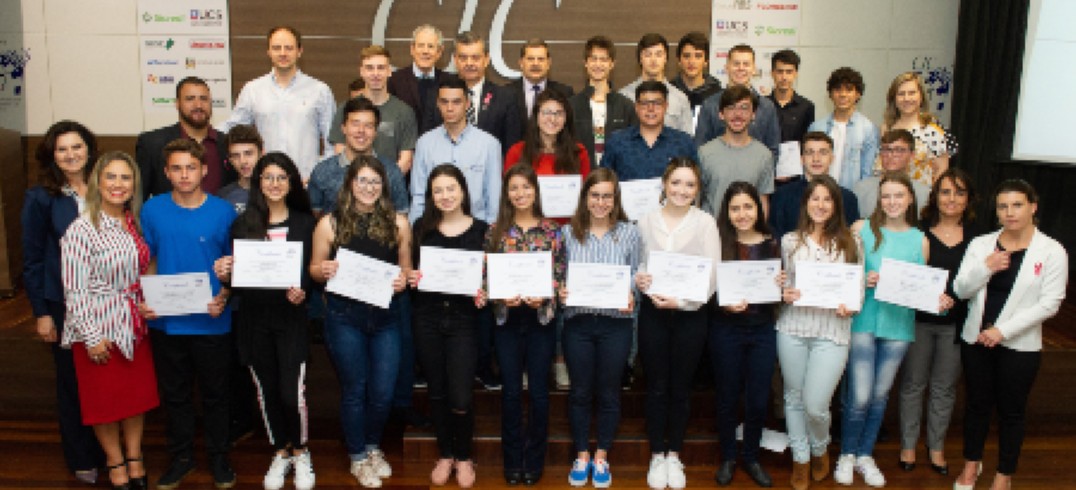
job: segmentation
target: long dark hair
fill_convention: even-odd
[[[805,245],[807,237],[813,229],[814,224],[809,215],[807,209],[812,193],[819,187],[824,187],[828,192],[834,204],[832,216],[823,224],[821,246],[828,252],[834,252],[832,245],[836,245],[836,251],[843,253],[847,263],[858,262],[858,248],[844,218],[843,201],[840,188],[834,179],[826,173],[812,177],[805,190],[801,202],[800,214],[795,232],[798,238],[797,248]]]
[[[435,205],[433,196],[432,183],[435,178],[445,176],[453,178],[460,187],[463,194],[461,205],[462,212],[466,215],[471,216],[470,195],[465,176],[454,164],[444,163],[433,168],[427,181],[425,199],[425,206],[422,215],[415,221],[414,240],[414,247],[419,247],[426,234],[439,226],[443,218],[443,212]]]
[[[591,226],[591,215],[587,206],[587,202],[590,189],[600,183],[608,182],[613,184],[614,191],[613,206],[609,216],[613,223],[629,221],[621,203],[621,191],[616,173],[607,167],[599,167],[591,172],[585,180],[580,193],[576,210],[570,221],[573,237],[581,243],[585,243]]]
[[[729,206],[731,201],[735,196],[743,194],[750,197],[756,208],[757,214],[753,229],[764,236],[771,236],[772,232],[766,222],[759,193],[755,187],[746,181],[734,181],[727,189],[723,197],[720,213],[717,218],[717,223],[722,245],[722,258],[728,257],[732,258],[737,257],[738,246],[736,229],[729,217]]]
[[[930,192],[928,200],[920,214],[920,227],[923,231],[927,231],[938,224],[940,220],[940,213],[938,202],[942,182],[947,179],[958,190],[966,191],[967,197],[967,205],[960,219],[960,224],[965,227],[974,223],[976,216],[974,208],[978,201],[978,196],[975,190],[970,177],[964,170],[951,166],[946,171],[939,175]]]
[[[523,149],[520,162],[527,162],[534,166],[542,154],[543,145],[538,121],[541,105],[549,101],[557,102],[562,108],[565,114],[563,127],[556,137],[554,145],[554,171],[558,174],[576,174],[580,172],[579,145],[573,130],[573,114],[571,106],[567,99],[560,91],[549,87],[538,94],[535,99],[523,141]]]
[[[904,186],[911,200],[909,207],[905,210],[904,217],[907,224],[914,228],[918,226],[917,207],[916,199],[912,183],[906,172],[886,172],[882,176],[878,184],[879,189],[876,205],[874,210],[869,218],[870,224],[870,228],[875,240],[873,250],[877,251],[884,240],[884,236],[881,230],[882,223],[886,220],[886,216],[881,204],[882,194],[880,189],[883,184],[892,182],[900,184]]]
[[[55,154],[58,138],[62,135],[69,133],[77,133],[85,143],[88,152],[87,161],[83,169],[83,178],[87,179],[97,162],[98,156],[98,147],[95,135],[83,124],[70,120],[62,120],[53,124],[47,131],[35,152],[35,158],[39,165],[38,177],[40,185],[51,195],[60,195],[62,187],[66,184],[66,177],[55,161]]]
[[[350,164],[337,198],[337,207],[332,213],[332,218],[335,225],[335,236],[333,244],[338,247],[349,242],[354,235],[368,237],[386,246],[396,247],[398,231],[396,224],[395,213],[390,194],[390,187],[383,164],[371,155],[360,155]],[[374,207],[367,220],[357,208],[357,200],[354,195],[353,185],[358,173],[365,168],[369,168],[377,174],[382,184],[381,194],[375,202]]]
[[[524,163],[516,163],[504,174],[498,214],[496,220],[490,231],[490,239],[488,243],[490,248],[487,252],[499,252],[501,247],[500,243],[504,235],[514,222],[515,210],[509,197],[509,183],[511,179],[517,176],[523,177],[534,188],[535,196],[531,214],[538,218],[544,218],[541,205],[541,199],[536,172],[531,165]]]
[[[269,166],[277,166],[287,174],[289,183],[288,193],[285,197],[285,203],[289,211],[308,214],[313,214],[308,194],[303,186],[302,178],[294,162],[285,154],[281,152],[271,152],[262,156],[256,164],[251,177],[251,187],[247,204],[243,212],[235,221],[232,226],[232,236],[241,238],[254,239],[266,239],[268,231],[270,215],[268,205],[262,187],[262,176]]]

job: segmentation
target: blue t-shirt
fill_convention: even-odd
[[[233,205],[237,214],[241,214],[244,210],[249,200],[249,196],[250,190],[241,186],[238,182],[233,182],[219,190],[216,195],[222,199],[227,201]]]
[[[236,215],[233,205],[222,199],[209,195],[200,207],[192,209],[180,207],[173,200],[170,192],[153,197],[142,207],[141,220],[144,235],[152,257],[156,259],[157,273],[161,275],[198,272],[206,272],[210,279],[213,295],[220,293],[221,285],[212,269],[215,260],[231,253],[230,227]],[[208,313],[166,317],[150,322],[150,327],[175,335],[213,335],[229,333],[231,325],[231,311],[227,308],[219,317],[213,318]]]

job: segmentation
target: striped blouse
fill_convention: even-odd
[[[100,229],[95,228],[87,216],[83,215],[74,221],[61,240],[61,271],[65,294],[66,314],[62,345],[69,348],[72,343],[82,342],[89,348],[108,338],[127,359],[132,358],[139,330],[144,330],[144,325],[135,308],[140,296],[139,277],[148,263],[148,251],[141,237],[132,231],[133,221],[129,216],[126,224],[103,213],[100,217]]]
[[[572,263],[595,263],[621,265],[630,265],[633,278],[639,266],[642,243],[638,228],[634,224],[627,222],[619,222],[600,239],[588,231],[586,242],[582,244],[574,237],[570,223],[561,228],[567,254],[569,275]],[[629,318],[634,315],[630,312],[626,313],[613,309],[574,307],[564,307],[565,319],[580,314],[594,314],[620,318]],[[634,291],[634,280],[632,280],[632,288]]]
[[[852,317],[844,318],[837,317],[836,310],[786,304],[782,304],[775,329],[793,337],[820,338],[829,340],[839,345],[846,345],[850,343]],[[807,237],[806,243],[800,245],[798,234],[794,231],[784,235],[781,242],[781,253],[785,269],[788,274],[788,284],[795,284],[795,262],[800,261],[810,261],[828,263],[845,262],[843,252],[837,252],[836,247],[828,251]],[[858,235],[853,234],[858,251],[859,265],[863,264],[863,246]],[[860,298],[863,296],[863,288],[861,284]],[[861,305],[855,305],[857,310]]]

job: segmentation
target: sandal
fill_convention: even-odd
[[[112,477],[112,471],[114,470],[123,469],[125,473],[125,478],[127,473],[126,460],[114,465],[107,465],[106,468],[109,474],[109,479],[112,486],[113,490],[132,490],[132,487],[128,477],[126,478],[129,480],[119,484],[115,483]]]
[[[134,458],[129,457],[125,459],[125,464],[127,465],[128,477],[131,490],[148,490],[148,480],[144,465],[143,458],[142,456]],[[143,467],[143,475],[138,477],[131,476],[131,469],[130,467],[131,463],[140,463]]]

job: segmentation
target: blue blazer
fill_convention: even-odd
[[[24,282],[35,318],[49,315],[48,302],[64,303],[64,291],[62,283],[60,256],[60,240],[69,226],[78,217],[78,206],[74,198],[61,194],[57,196],[50,195],[42,186],[36,186],[27,191],[21,214],[21,219],[23,230],[22,244],[23,248]],[[62,324],[57,324],[57,329],[62,329]]]

